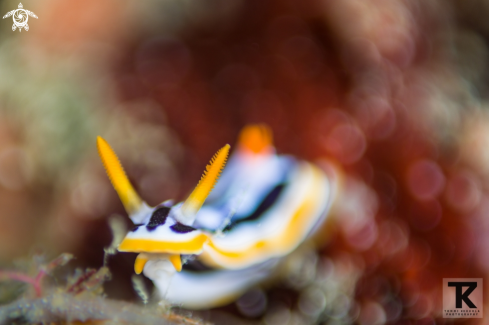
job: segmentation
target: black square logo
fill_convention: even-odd
[[[482,278],[443,278],[443,318],[483,318],[483,288],[482,286],[483,282]]]

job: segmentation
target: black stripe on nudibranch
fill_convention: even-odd
[[[143,224],[135,224],[131,230],[131,232],[135,232],[139,227],[145,225]]]
[[[152,231],[165,223],[170,211],[170,207],[160,207],[154,211],[149,222],[146,226],[146,227],[148,231]]]
[[[170,227],[174,232],[179,233],[188,233],[193,231],[197,229],[180,223],[176,223]]]
[[[232,220],[231,223],[226,226],[222,231],[228,231],[232,229],[240,223],[253,221],[258,219],[269,209],[275,204],[286,185],[286,183],[282,183],[275,186],[267,195],[253,212],[249,215],[245,217],[236,220]]]

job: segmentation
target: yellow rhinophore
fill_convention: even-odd
[[[181,210],[185,219],[193,219],[202,206],[207,197],[210,193],[218,179],[226,163],[230,149],[230,145],[227,144],[217,152],[211,160],[197,186],[183,204]]]
[[[143,203],[142,199],[139,196],[130,183],[118,158],[108,143],[98,135],[97,142],[98,151],[107,173],[112,184],[119,196],[123,204],[125,209],[129,215],[136,213],[141,207]]]

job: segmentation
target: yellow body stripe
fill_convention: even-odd
[[[306,199],[295,212],[289,223],[283,232],[272,237],[261,240],[256,242],[248,248],[237,251],[227,251],[217,247],[215,243],[211,239],[204,248],[203,254],[199,257],[207,264],[215,267],[238,268],[256,263],[262,260],[287,253],[297,245],[300,239],[304,234],[307,223],[305,220],[312,217],[312,213],[317,202],[325,199],[318,196],[318,188],[324,180],[324,177],[316,167],[310,166],[313,167],[315,183]],[[211,253],[218,254],[217,259]]]
[[[217,245],[210,234],[201,233],[186,241],[171,242],[158,240],[125,238],[117,250],[122,251],[146,253],[165,253],[170,254],[169,259],[177,271],[181,271],[181,261],[180,254],[201,254],[199,258],[206,264],[211,266],[235,269],[251,265],[272,257],[286,254],[298,244],[307,231],[307,227],[311,224],[310,220],[317,217],[314,213],[319,203],[326,198],[322,197],[323,192],[319,190],[325,180],[325,175],[315,166],[308,164],[311,169],[313,183],[310,187],[309,193],[293,214],[288,224],[281,232],[270,237],[258,240],[248,247],[240,250],[227,250]],[[141,272],[147,260],[141,253],[136,260],[135,267],[136,272]]]
[[[126,210],[130,215],[137,212],[141,207],[143,202],[129,181],[118,158],[108,143],[104,139],[99,136],[97,139],[97,143],[98,151],[107,173],[112,184],[119,196]]]
[[[197,186],[182,206],[181,211],[185,217],[194,216],[199,211],[205,200],[210,193],[218,179],[222,170],[226,163],[230,148],[230,144],[227,144],[217,152],[211,160]]]
[[[176,271],[180,272],[182,269],[182,265],[181,258],[180,254],[173,254],[169,256],[170,263],[171,262],[175,268]]]
[[[208,242],[208,236],[204,234],[200,234],[188,241],[178,242],[168,242],[156,240],[144,239],[135,239],[125,238],[118,248],[118,251],[148,253],[158,253],[181,254],[199,254],[202,252],[204,243]]]

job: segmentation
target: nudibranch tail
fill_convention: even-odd
[[[226,163],[230,149],[230,145],[227,144],[217,152],[211,160],[197,186],[184,203],[181,209],[184,220],[179,220],[180,222],[189,224],[189,220],[194,221],[195,216],[202,206],[208,195],[209,195],[217,181]]]
[[[255,154],[260,154],[267,153],[272,150],[273,146],[273,138],[272,133],[269,127],[263,124],[258,124],[254,125],[249,125],[244,127],[241,132],[239,138],[239,149],[248,151]]]
[[[142,200],[134,189],[127,177],[119,160],[115,153],[107,142],[99,136],[97,138],[97,143],[98,151],[104,166],[114,188],[118,194],[126,210],[130,216],[135,214],[140,210],[143,205],[143,201]]]

